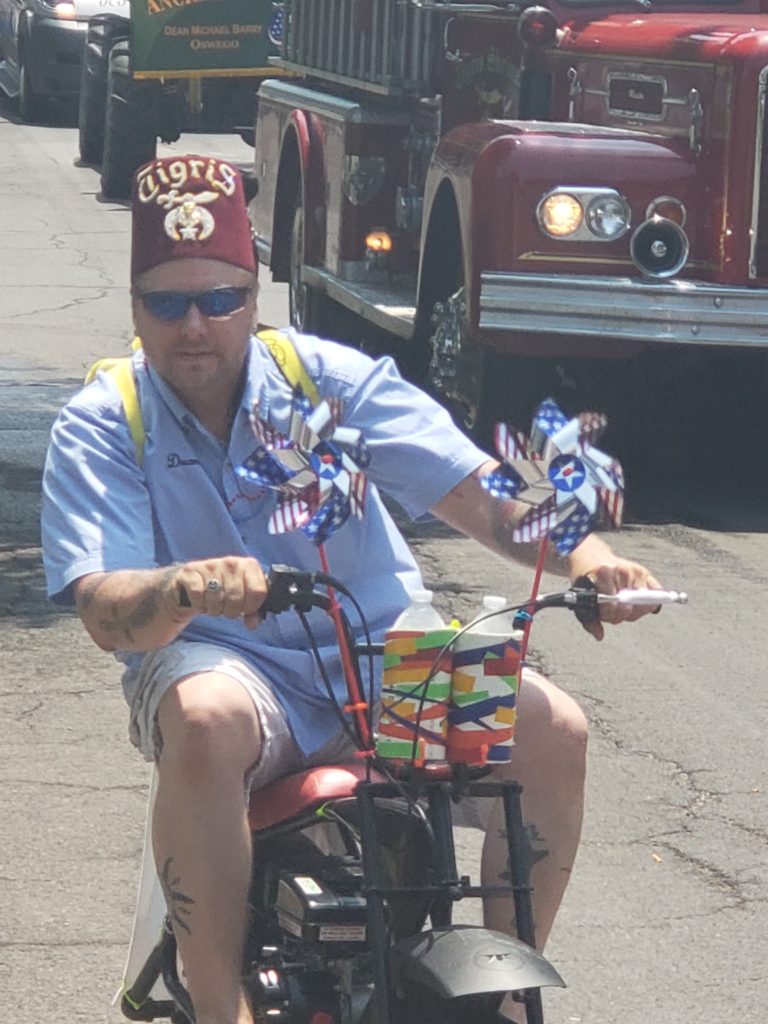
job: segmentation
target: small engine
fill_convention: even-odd
[[[334,891],[324,882],[310,875],[282,871],[279,876],[274,908],[279,925],[287,934],[303,942],[344,944],[366,942],[366,898],[358,893],[339,893]]]

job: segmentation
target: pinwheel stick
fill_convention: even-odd
[[[362,750],[356,752],[355,756],[363,758],[373,755],[373,740],[367,715],[369,706],[362,693],[352,660],[341,617],[341,609],[334,589],[328,585],[327,592],[330,602],[329,612],[335,627],[350,702],[346,705],[344,710],[352,712],[363,746]],[[330,568],[324,545],[320,544],[318,550],[323,572],[330,576]]]

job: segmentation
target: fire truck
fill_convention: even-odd
[[[464,425],[475,430],[516,406],[524,417],[532,401],[585,366],[596,380],[598,367],[661,351],[761,350],[768,345],[768,147],[765,130],[768,71],[768,15],[765,0],[666,2],[658,0],[563,0],[548,7],[432,0],[285,0],[281,52],[273,62],[286,77],[263,82],[258,96],[254,172],[259,191],[251,208],[260,260],[290,286],[292,321],[302,329],[391,347],[406,368],[441,396]]]

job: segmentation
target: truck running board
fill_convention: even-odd
[[[404,339],[410,339],[413,333],[416,311],[414,286],[410,285],[401,287],[363,282],[343,281],[328,272],[315,267],[303,266],[301,271],[302,279],[305,283],[327,294],[330,298],[371,322],[380,328]]]

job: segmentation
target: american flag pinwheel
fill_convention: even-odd
[[[278,497],[277,505],[268,522],[268,531],[276,535],[300,528],[319,546],[351,516],[362,518],[368,483],[363,471],[369,460],[364,441],[359,430],[336,425],[339,413],[339,404],[324,400],[314,409],[299,388],[294,393],[293,408],[288,434],[282,434],[254,411],[251,420],[259,445],[236,471],[245,479],[276,492]]]
[[[566,554],[573,550],[590,531],[602,527],[616,528],[620,525],[623,508],[623,474],[620,462],[593,446],[605,429],[606,419],[601,414],[586,412],[568,420],[552,398],[542,402],[534,416],[530,439],[500,423],[496,429],[497,448],[503,466],[482,478],[482,484],[494,497],[513,498],[529,508],[513,532],[513,539],[519,542],[531,542],[550,536],[560,554]]]

